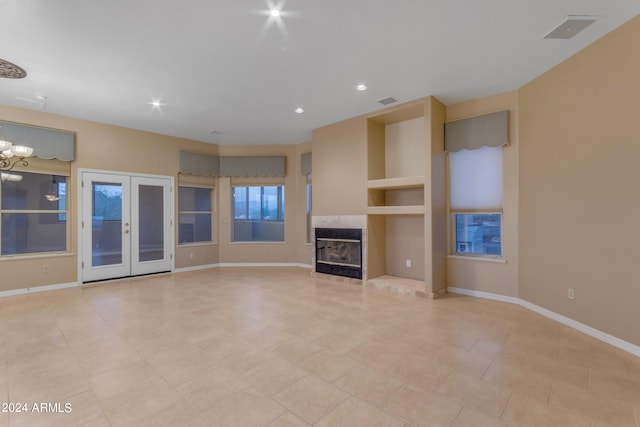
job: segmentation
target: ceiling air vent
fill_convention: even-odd
[[[544,39],[570,39],[584,29],[596,21],[598,17],[592,16],[567,16],[561,24],[545,36]]]
[[[391,97],[386,97],[388,98],[381,99],[376,102],[378,102],[385,106],[394,103],[398,101],[395,98]]]

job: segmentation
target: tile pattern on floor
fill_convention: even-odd
[[[311,276],[308,270],[296,268],[221,268],[129,279],[78,288],[0,299],[0,403],[51,403],[44,412],[0,413],[0,427],[17,426],[387,426],[409,427],[428,426],[617,426],[640,427],[640,359],[518,306],[450,294],[435,301]]]

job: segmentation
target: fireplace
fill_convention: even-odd
[[[350,228],[315,228],[315,272],[334,275],[361,280],[363,275],[362,260],[362,230]]]

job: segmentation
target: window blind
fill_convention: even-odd
[[[508,144],[508,131],[509,115],[507,110],[479,116],[445,123],[445,151],[452,153],[464,150],[474,150],[484,147],[500,147]]]
[[[301,162],[301,174],[304,176],[310,175],[312,172],[312,154],[311,152],[301,153],[300,164]]]
[[[23,145],[28,146],[34,149],[34,156],[43,159],[58,159],[64,161],[71,161],[75,160],[75,133],[73,132],[52,129],[41,127],[4,121],[0,121],[2,132],[14,145]]]
[[[286,170],[285,166],[286,162],[285,156],[225,156],[220,158],[220,175],[234,177],[284,177]]]
[[[220,176],[220,161],[218,156],[184,151],[180,151],[179,156],[179,172],[185,174],[189,174],[213,176]]]

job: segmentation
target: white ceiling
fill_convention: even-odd
[[[432,94],[447,104],[516,89],[640,13],[638,0],[180,0],[0,0],[1,32],[0,57],[24,68],[28,74],[23,80],[0,79],[0,104],[41,110],[37,96],[47,96],[46,112],[219,144],[288,144],[309,141],[311,129],[382,108],[377,100],[391,96],[402,102]],[[570,40],[543,40],[543,36],[560,24],[566,15],[599,15],[598,21]],[[272,5],[283,11],[280,18],[270,17],[268,11]],[[370,87],[366,92],[356,92],[354,86],[363,81]],[[155,99],[165,104],[157,109],[148,104]],[[297,106],[305,107],[305,114],[293,113]],[[221,135],[208,133],[215,128]]]

